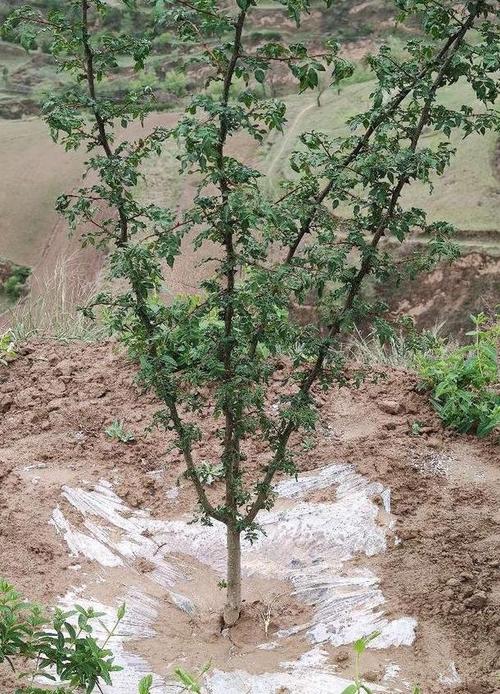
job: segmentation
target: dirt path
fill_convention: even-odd
[[[281,160],[292,137],[296,137],[296,131],[299,124],[307,112],[315,107],[316,107],[316,102],[312,102],[301,110],[296,116],[292,124],[287,129],[286,135],[282,137],[281,145],[278,151],[271,161],[267,170],[267,174],[271,179],[274,174],[276,166]]]
[[[194,669],[212,655],[214,672],[239,670],[253,693],[266,672],[281,672],[281,661],[298,662],[314,645],[298,635],[264,650],[261,615],[270,594],[290,594],[288,579],[258,579],[260,569],[246,582],[247,615],[229,644],[217,632],[217,616],[223,595],[213,587],[218,579],[218,542],[198,526],[186,526],[183,513],[195,505],[191,486],[179,476],[183,467],[164,434],[144,431],[158,405],[134,386],[134,369],[109,345],[38,343],[27,349],[26,354],[0,373],[0,504],[3,516],[0,564],[2,573],[29,596],[51,603],[70,592],[112,607],[119,595],[133,595],[138,586],[151,602],[130,603],[140,610],[155,608],[146,634],[139,634],[127,648],[143,665],[164,677],[172,661]],[[321,525],[334,535],[324,546],[298,557],[302,561],[320,560],[332,546],[340,559],[354,524],[373,518],[357,541],[362,543],[345,564],[326,573],[343,581],[372,574],[380,580],[384,619],[391,623],[407,617],[416,619],[416,641],[410,646],[370,651],[364,663],[365,673],[391,693],[408,691],[402,683],[420,681],[426,694],[442,694],[448,691],[488,694],[495,692],[500,636],[499,527],[500,490],[499,463],[493,443],[444,432],[422,396],[416,393],[413,376],[393,371],[388,380],[365,384],[361,390],[335,389],[330,395],[318,394],[322,421],[314,449],[306,451],[296,440],[299,464],[305,475],[319,475],[320,482],[311,483],[296,509],[316,504],[318,515],[336,507],[343,515],[338,526],[331,520]],[[86,556],[67,553],[71,535],[51,524],[57,507],[73,531],[88,533],[89,522],[101,524],[111,543],[106,545],[111,567]],[[323,677],[348,677],[353,667],[349,647],[321,641]],[[274,618],[272,632],[311,621],[310,608],[296,600],[283,605]],[[137,542],[137,533],[149,526],[158,545],[177,536],[184,546],[168,548],[146,560],[150,539],[139,542],[141,561],[124,555],[122,549]],[[197,451],[197,460],[214,460],[218,450],[217,425],[205,416],[203,422],[205,435]],[[102,431],[117,418],[137,437],[129,446],[110,442]],[[356,499],[342,497],[339,473],[347,465],[361,475]],[[91,499],[94,514],[99,494],[105,500],[103,516],[83,516],[81,503]],[[266,459],[258,444],[249,451],[249,474]],[[387,550],[362,548],[374,532],[378,542],[386,535]],[[196,619],[177,603],[180,595],[199,606]],[[290,683],[292,693],[298,692],[293,668],[283,673],[281,683]],[[188,577],[166,584],[152,578],[170,576],[170,569]],[[266,554],[248,554],[245,565],[261,566]],[[284,496],[277,510],[286,515],[296,502]],[[411,436],[411,422],[422,422],[422,436]],[[391,491],[391,517],[382,508],[387,502],[386,489]],[[122,564],[116,566],[114,543],[118,542]],[[387,686],[387,677],[397,664],[399,672]],[[77,592],[83,583],[88,586],[86,595]],[[147,634],[155,631],[154,649]],[[209,546],[209,567],[204,563]]]

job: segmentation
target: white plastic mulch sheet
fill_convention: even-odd
[[[346,644],[377,629],[382,633],[370,646],[377,648],[412,644],[416,621],[408,617],[388,621],[383,614],[383,598],[376,575],[368,569],[351,566],[349,560],[360,554],[371,556],[385,551],[388,539],[392,540],[389,491],[357,474],[352,465],[331,465],[297,480],[288,480],[277,485],[278,501],[274,509],[258,516],[265,531],[253,545],[244,544],[243,565],[245,574],[290,581],[297,600],[315,606],[312,620],[292,630],[304,632],[311,644],[311,651],[295,663],[283,663],[283,671],[256,675],[240,672],[211,672],[208,685],[210,693],[259,694],[287,686],[291,692],[315,694],[319,691],[341,692],[348,683],[333,674],[318,646],[329,643],[335,646]],[[129,509],[105,481],[91,491],[64,487],[63,496],[83,515],[82,524],[76,529],[59,508],[54,510],[52,522],[63,535],[73,555],[86,557],[106,567],[128,566],[138,558],[145,558],[155,566],[148,576],[165,589],[174,603],[187,612],[196,613],[196,605],[172,588],[182,584],[183,577],[168,557],[173,553],[188,554],[222,574],[226,564],[224,527],[216,522],[211,528],[189,523],[190,517],[164,521],[153,520],[147,512]],[[114,676],[113,694],[134,694],[136,681],[149,669],[146,662],[125,652],[127,639],[153,637],[156,614],[156,600],[143,594],[141,588],[119,598],[127,602],[129,613],[125,629],[120,629],[121,643],[115,650],[127,673]],[[309,494],[334,487],[336,494],[328,492],[329,502],[306,501]],[[277,635],[274,646],[279,650],[279,641],[291,634],[284,631]],[[111,614],[116,606],[103,608]],[[158,678],[156,691],[163,691]],[[69,603],[74,596],[67,596],[64,602]]]

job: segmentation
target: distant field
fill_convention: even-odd
[[[54,208],[55,200],[60,193],[77,185],[82,171],[83,154],[66,153],[63,148],[52,142],[45,124],[38,119],[0,121],[0,150],[2,154],[0,174],[0,254],[20,264],[33,266],[39,257],[58,218]]]
[[[0,149],[2,153],[2,165],[0,173],[0,254],[18,263],[31,266],[36,265],[58,220],[53,203],[61,192],[70,190],[78,184],[83,168],[84,153],[67,153],[50,139],[45,124],[37,118],[26,120],[0,120]],[[438,180],[432,197],[422,187],[414,186],[407,196],[407,203],[424,206],[432,219],[448,219],[461,230],[472,232],[479,238],[482,232],[493,232],[489,240],[496,236],[500,203],[500,186],[495,174],[494,158],[496,142],[494,134],[486,137],[472,136],[459,144],[459,152],[450,169]],[[231,144],[236,154],[255,158],[257,166],[271,174],[271,188],[281,176],[292,177],[286,160],[296,146],[299,134],[309,129],[321,129],[332,134],[341,134],[345,120],[363,107],[372,87],[371,82],[347,86],[340,93],[332,92],[323,95],[321,108],[317,107],[314,94],[287,98],[289,124],[284,136],[276,135],[256,151],[247,140],[236,138]],[[143,194],[149,201],[183,207],[190,204],[193,193],[176,173],[177,164],[171,151],[151,164],[147,183],[143,188]],[[444,96],[447,103],[470,102],[470,95],[455,87]],[[156,124],[172,125],[177,118],[173,112],[153,115],[145,127]],[[130,138],[141,133],[137,127],[137,132],[127,133]]]
[[[451,166],[444,175],[436,180],[433,194],[429,197],[428,190],[421,186],[413,185],[406,197],[406,203],[424,207],[428,211],[430,219],[446,219],[462,230],[477,232],[499,230],[500,184],[495,172],[495,150],[497,138],[493,133],[483,137],[474,134],[462,141],[456,135],[452,141],[458,146],[458,153]],[[346,87],[340,93],[334,92],[323,95],[321,108],[317,107],[314,95],[287,98],[289,126],[284,136],[275,136],[262,156],[261,166],[272,174],[275,182],[280,176],[293,177],[287,163],[287,158],[296,147],[299,134],[309,130],[321,130],[333,135],[342,135],[344,121],[365,106],[373,85],[371,81]],[[453,106],[463,103],[474,103],[473,96],[460,85],[456,85],[442,96],[444,104]],[[424,137],[423,143],[428,144],[430,139]],[[433,137],[433,141],[437,142],[439,138]]]
[[[0,120],[0,149],[1,153],[0,186],[0,256],[4,256],[17,263],[30,266],[36,265],[51,236],[52,231],[60,218],[54,209],[55,199],[63,192],[70,191],[80,183],[86,152],[69,153],[51,140],[46,125],[38,117],[26,120]],[[177,178],[157,181],[158,188],[165,186],[159,194],[170,193],[175,200],[178,192],[174,184]],[[151,118],[151,124],[171,124],[176,119],[170,114],[159,114]],[[139,135],[139,126],[127,136]],[[175,165],[169,161],[170,172]]]

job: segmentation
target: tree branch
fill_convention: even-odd
[[[479,13],[481,2],[477,2],[474,10],[470,12],[468,19],[446,42],[430,64],[425,66],[412,82],[400,91],[366,130],[359,142],[340,164],[341,167],[349,166],[366,147],[371,137],[380,125],[390,118],[416,85],[422,80],[429,71],[441,66],[441,62],[456,41],[461,41],[474,22]],[[318,209],[332,190],[334,185],[334,179],[331,179],[313,201],[314,208],[302,224],[298,234],[290,246],[286,258],[286,263],[291,262],[303,238],[310,230]]]
[[[299,389],[295,397],[306,398],[312,386],[320,375],[332,341],[340,332],[344,317],[352,308],[364,279],[372,270],[372,254],[365,256],[357,273],[352,281],[343,307],[336,319],[329,328],[327,336],[318,353],[315,364],[304,376]],[[474,22],[480,11],[480,1],[476,7],[448,47],[442,58],[444,59],[423,106],[419,120],[414,130],[410,145],[410,151],[415,152],[424,127],[428,120],[431,107],[437,91],[441,87],[448,68],[454,55],[458,50],[467,31],[473,26]],[[267,470],[259,491],[247,511],[245,522],[251,523],[265,504],[273,478],[285,459],[288,442],[291,435],[298,427],[289,421],[282,425],[275,454]],[[373,231],[373,237],[370,245],[374,251],[377,247],[395,213],[396,208],[403,189],[410,179],[406,174],[399,178],[393,190],[387,210],[379,224]]]

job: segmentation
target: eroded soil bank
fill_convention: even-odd
[[[130,523],[139,525],[146,545],[160,529],[170,540],[179,529],[179,519],[195,505],[192,489],[181,477],[182,463],[164,432],[144,432],[158,406],[153,397],[140,392],[134,381],[134,368],[112,344],[60,344],[41,342],[30,345],[21,357],[0,371],[0,574],[16,584],[30,598],[52,604],[85,585],[94,586],[92,596],[108,605],[113,603],[116,585],[127,590],[144,580],[144,592],[163,606],[152,618],[153,639],[143,634],[126,646],[162,677],[175,661],[194,669],[211,657],[219,671],[245,670],[249,678],[276,671],[279,661],[301,661],[312,649],[302,633],[280,643],[278,650],[261,647],[279,633],[309,621],[315,608],[293,597],[288,579],[278,575],[264,580],[257,571],[247,579],[245,617],[229,639],[220,635],[217,614],[223,596],[217,589],[217,553],[207,537],[208,565],[191,549],[193,545],[161,557],[189,577],[189,582],[162,574],[165,584],[149,580],[158,569],[155,555],[109,567],[80,554],[71,556],[66,536],[52,523],[56,507],[75,532],[87,531],[95,516],[82,517],[75,497],[94,501],[104,493],[105,506],[116,509],[117,529],[109,528],[108,547],[114,542],[123,549]],[[349,463],[371,489],[369,503],[354,509],[353,521],[381,506],[372,528],[391,527],[385,552],[368,552],[361,546],[338,576],[376,574],[384,601],[384,620],[395,622],[407,617],[417,620],[414,644],[370,651],[364,663],[365,676],[388,691],[405,691],[403,681],[419,681],[427,694],[449,691],[488,694],[499,692],[500,610],[500,466],[494,440],[482,441],[444,431],[409,373],[391,371],[387,378],[365,384],[358,390],[335,388],[328,394],[318,394],[322,422],[314,446],[296,440],[301,470],[307,475],[321,474],[322,483],[311,486],[298,505],[317,504],[318,511],[339,503],[338,470]],[[323,642],[320,656],[333,666],[337,676],[348,678],[353,668],[350,646]],[[216,425],[204,419],[205,436],[197,452],[198,461],[212,462],[219,449]],[[111,442],[103,430],[117,419],[137,438],[129,445]],[[180,593],[202,606],[194,616],[171,597]],[[401,670],[401,679],[387,689],[384,677],[394,661]],[[251,471],[265,460],[265,452],[255,447],[248,458]],[[292,674],[287,674],[274,691],[296,691]],[[263,622],[270,596],[276,597],[266,635]],[[384,518],[385,490],[390,490],[391,522]],[[292,503],[285,494],[278,508],[285,516]],[[1,691],[9,692],[7,675],[0,670]],[[421,435],[413,436],[411,424],[419,420]],[[335,471],[330,483],[325,469]],[[81,489],[85,497],[69,493]]]

